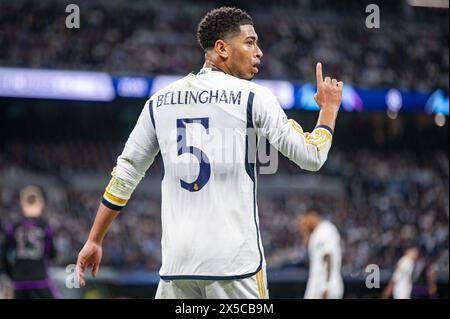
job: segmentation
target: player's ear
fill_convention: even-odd
[[[214,48],[216,53],[221,57],[226,59],[229,55],[229,48],[225,41],[219,39],[215,42],[215,46]]]

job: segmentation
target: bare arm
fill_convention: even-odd
[[[396,283],[396,277],[398,281],[398,275],[400,271],[399,266],[399,264],[397,264],[396,268],[393,274],[391,279],[388,284],[383,291],[381,297],[383,299],[387,299],[391,298],[393,292],[394,286]]]
[[[392,295],[392,293],[394,285],[394,281],[392,280],[390,280],[388,284],[383,291],[381,297],[383,299],[389,299]]]
[[[119,213],[107,207],[101,203],[98,209],[95,220],[90,232],[89,237],[83,248],[79,253],[77,263],[76,270],[81,287],[85,285],[85,272],[87,267],[92,267],[92,276],[95,277],[99,269],[99,267],[102,257],[102,243],[109,227]]]
[[[326,266],[326,283],[327,287],[330,280],[331,274],[331,256],[330,254],[326,254],[325,256],[324,254],[323,260]],[[328,291],[326,288],[322,296],[322,299],[327,299],[328,297]]]
[[[437,273],[435,265],[432,265],[432,266],[428,272],[427,273],[427,278],[429,289],[430,295],[434,298],[436,298],[438,294],[437,277]]]
[[[119,212],[111,209],[107,207],[102,203],[101,203],[97,212],[97,214],[93,225],[89,235],[89,240],[96,243],[101,244],[106,234],[109,227],[116,217],[118,216]]]

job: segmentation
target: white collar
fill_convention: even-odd
[[[221,73],[226,74],[223,71],[217,68],[209,67],[205,67],[203,68],[196,74],[199,75],[210,73]]]

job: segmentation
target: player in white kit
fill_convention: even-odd
[[[394,299],[410,299],[413,286],[413,274],[416,262],[419,256],[418,250],[415,246],[406,250],[405,254],[401,257],[397,263],[396,267],[391,280],[383,291],[382,298],[386,299],[391,297],[391,294]]]
[[[317,209],[310,209],[299,217],[298,222],[298,227],[308,247],[308,252],[310,265],[309,270],[309,275],[305,295],[305,299],[342,299],[344,290],[341,272],[342,255],[340,235],[335,225],[320,216]]]
[[[157,92],[147,101],[112,174],[112,178],[106,189],[88,240],[78,256],[77,273],[83,286],[85,268],[92,267],[93,276],[97,273],[102,251],[101,244],[110,224],[125,205],[157,154],[161,151],[164,172],[161,184],[162,200],[162,265],[160,271],[161,279],[155,298],[268,298],[264,253],[260,235],[256,194],[255,153],[257,138],[264,137],[282,153],[303,169],[317,171],[326,161],[341,100],[343,83],[322,75],[322,67],[319,62],[316,69],[318,85],[316,100],[321,109],[316,128],[310,133],[305,133],[299,124],[287,118],[276,98],[269,90],[250,81],[257,72],[263,54],[258,45],[258,38],[250,16],[240,9],[224,7],[210,11],[200,22],[197,35],[200,44],[205,52],[205,65],[198,73],[189,75]]]

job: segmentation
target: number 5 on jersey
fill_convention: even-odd
[[[202,118],[189,118],[177,119],[177,142],[178,156],[179,156],[185,153],[190,153],[196,157],[199,162],[200,167],[199,174],[197,178],[193,183],[189,183],[181,179],[180,182],[181,187],[191,192],[195,192],[200,190],[206,185],[210,178],[211,172],[211,168],[209,160],[205,153],[197,147],[191,146],[186,146],[186,124],[193,124],[195,123],[200,124],[206,129],[206,133],[209,133],[209,118],[206,117]]]

